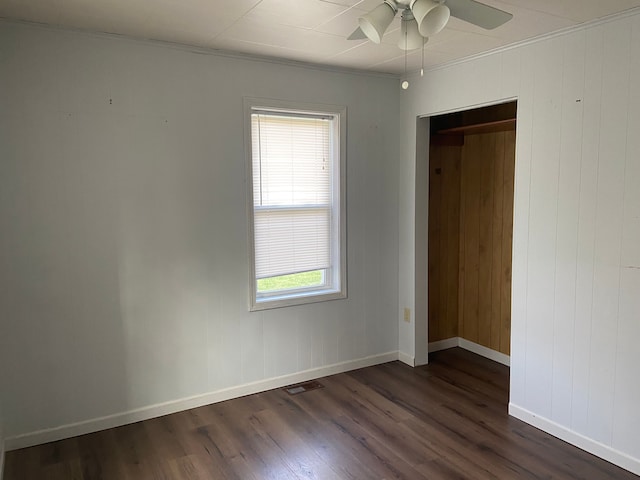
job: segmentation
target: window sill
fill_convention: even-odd
[[[280,296],[271,296],[263,299],[257,300],[250,307],[249,311],[260,311],[264,310],[322,302],[343,299],[347,298],[346,291],[325,290],[314,291],[292,294],[284,294]]]

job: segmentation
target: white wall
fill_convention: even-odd
[[[427,293],[413,290],[416,272],[413,236],[416,189],[412,183],[416,169],[416,117],[467,108],[518,97],[512,304],[511,413],[640,474],[640,384],[637,369],[640,362],[640,207],[640,27],[640,13],[610,21],[429,72],[424,79],[414,78],[408,91],[401,96],[402,147],[400,181],[400,252],[399,305],[413,304],[414,298]],[[415,332],[427,322],[421,317],[417,327],[400,321],[400,350],[410,356],[428,340]]]
[[[235,387],[346,362],[397,358],[398,332],[397,321],[397,129],[399,97],[396,78],[340,72],[215,55],[165,45],[0,22],[0,278],[1,360],[8,367],[4,410],[7,447],[12,448],[137,417],[118,414],[212,392],[239,392]],[[347,145],[348,299],[253,313],[248,312],[246,187],[242,108],[244,95],[347,106]],[[55,432],[53,436],[34,432],[86,421],[90,424]]]

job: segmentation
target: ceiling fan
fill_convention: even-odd
[[[397,44],[399,48],[406,51],[421,48],[427,43],[429,37],[438,33],[445,27],[451,15],[460,19],[488,30],[496,28],[510,20],[514,16],[509,13],[474,0],[385,0],[368,13],[358,19],[359,26],[347,39],[352,40],[367,38],[373,42],[379,44],[385,32],[393,20],[397,12],[401,10],[401,37]]]

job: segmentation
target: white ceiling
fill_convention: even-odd
[[[405,63],[403,52],[396,45],[400,33],[398,15],[379,46],[366,40],[349,41],[345,39],[357,28],[357,18],[379,4],[381,0],[43,0],[0,0],[0,17],[123,35],[217,49],[388,73],[402,73]],[[487,4],[512,13],[515,18],[495,30],[487,31],[452,17],[445,29],[430,39],[425,49],[425,66],[437,65],[640,6],[640,0],[482,0]],[[419,49],[408,54],[408,70],[420,69],[421,53]]]

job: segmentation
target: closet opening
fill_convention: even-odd
[[[511,285],[516,119],[517,103],[513,102],[430,117],[428,216],[428,353],[458,346],[509,366],[511,330]]]

